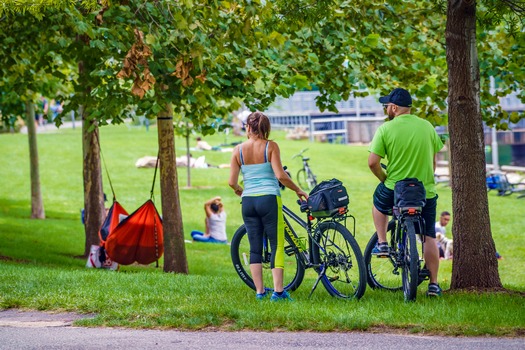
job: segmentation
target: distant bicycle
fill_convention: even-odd
[[[316,177],[309,166],[308,161],[311,159],[302,155],[309,149],[307,147],[300,152],[292,157],[292,159],[299,157],[301,157],[303,165],[303,168],[298,171],[297,176],[297,181],[299,185],[302,189],[306,191],[311,190],[317,185],[317,181]]]

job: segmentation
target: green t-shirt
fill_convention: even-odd
[[[396,117],[380,126],[377,130],[369,147],[369,152],[376,154],[382,158],[388,158],[387,177],[385,184],[386,187],[393,190],[396,182],[406,178],[416,178],[423,182],[426,190],[426,194],[427,198],[432,198],[436,196],[433,162],[435,154],[440,151],[443,146],[442,142],[431,123],[412,114],[404,114]]]

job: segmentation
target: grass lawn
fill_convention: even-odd
[[[14,308],[92,313],[97,317],[79,321],[77,325],[196,329],[211,328],[224,329],[338,331],[400,329],[407,332],[469,335],[523,336],[525,332],[525,201],[514,196],[500,197],[489,191],[490,214],[493,236],[498,252],[505,258],[499,261],[500,278],[510,293],[477,294],[473,293],[445,292],[440,300],[425,298],[426,283],[420,286],[416,303],[404,303],[402,294],[368,289],[360,301],[344,301],[330,297],[321,285],[307,298],[316,276],[309,270],[301,287],[292,293],[293,303],[256,302],[253,292],[240,281],[231,264],[229,246],[198,243],[186,243],[190,275],[167,274],[154,266],[122,266],[118,272],[85,268],[85,259],[75,258],[83,253],[85,238],[80,216],[83,200],[81,130],[77,128],[38,134],[41,184],[47,220],[31,220],[28,143],[26,134],[0,134],[0,149],[4,150],[0,163],[0,309]],[[291,157],[307,146],[311,167],[319,179],[340,178],[350,194],[350,211],[356,218],[356,237],[363,251],[374,229],[371,217],[371,197],[377,181],[367,168],[367,146],[349,146],[285,140],[283,131],[271,135],[279,142],[283,160],[294,176],[301,166],[300,160]],[[148,132],[142,127],[108,126],[101,129],[102,150],[118,200],[129,212],[133,211],[148,199],[153,177],[153,169],[139,169],[134,166],[138,158],[157,155],[157,130],[153,125]],[[187,188],[186,168],[179,168],[179,182],[186,240],[193,229],[204,230],[204,201],[216,195],[222,196],[228,215],[227,227],[229,239],[241,223],[240,200],[227,186],[229,169],[191,169],[191,188]],[[192,151],[194,158],[205,154],[207,162],[214,165],[229,163],[231,152]],[[448,187],[438,184],[438,212],[451,209],[451,193]],[[450,286],[452,261],[441,261],[439,281],[444,290]],[[212,145],[240,141],[244,138],[220,135],[204,138]],[[283,191],[283,204],[296,209],[295,193]],[[179,156],[185,152],[185,140],[177,138],[175,147]],[[155,198],[160,212],[160,187],[157,180]],[[105,192],[111,200],[109,184],[104,174]]]

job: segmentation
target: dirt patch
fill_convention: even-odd
[[[0,255],[0,261],[5,261],[21,263],[29,263],[29,261],[28,260],[16,259],[6,256]]]
[[[493,288],[473,287],[458,289],[450,289],[446,290],[446,294],[452,294],[456,293],[460,294],[464,293],[477,294],[485,294],[489,293],[498,294],[504,294],[518,296],[525,297],[525,292],[506,289],[497,287]]]
[[[26,311],[18,309],[9,309],[0,311],[0,327],[58,327],[71,326],[73,322],[80,319],[93,318],[94,314],[80,314],[68,312],[53,312],[31,311]]]

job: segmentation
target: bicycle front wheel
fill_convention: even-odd
[[[362,297],[366,288],[366,274],[364,261],[361,251],[357,242],[348,229],[339,223],[333,222],[324,222],[319,224],[314,239],[312,253],[317,272],[322,274],[321,281],[330,295],[342,298],[353,298],[358,299]]]
[[[403,253],[402,278],[403,289],[405,301],[415,301],[419,282],[419,273],[418,269],[419,259],[417,247],[416,235],[414,223],[410,220],[404,221],[404,230],[406,230],[405,240]]]
[[[307,176],[305,169],[302,169],[298,171],[297,176],[297,180],[298,184],[304,191],[308,191],[312,188],[309,187],[309,184]]]
[[[368,285],[372,288],[384,289],[393,291],[402,290],[402,282],[400,277],[400,273],[396,266],[395,254],[391,254],[386,257],[380,257],[372,254],[372,250],[376,247],[378,239],[377,233],[374,233],[370,239],[365,249],[364,258],[367,271],[367,279]],[[393,220],[389,222],[387,232],[387,242],[391,242],[391,238],[395,233],[395,223]],[[395,252],[395,247],[390,247],[391,252]]]
[[[245,225],[241,225],[235,233],[231,241],[231,257],[236,272],[244,283],[254,290],[256,289],[253,280],[250,269],[249,259],[250,255],[250,246]],[[296,254],[295,246],[290,245],[289,238],[285,236],[285,247],[284,276],[283,285],[285,290],[292,291],[298,288],[304,277],[304,268]],[[270,265],[271,255],[268,239],[263,242],[263,257],[262,266],[264,287],[269,290],[273,290],[273,278]]]

